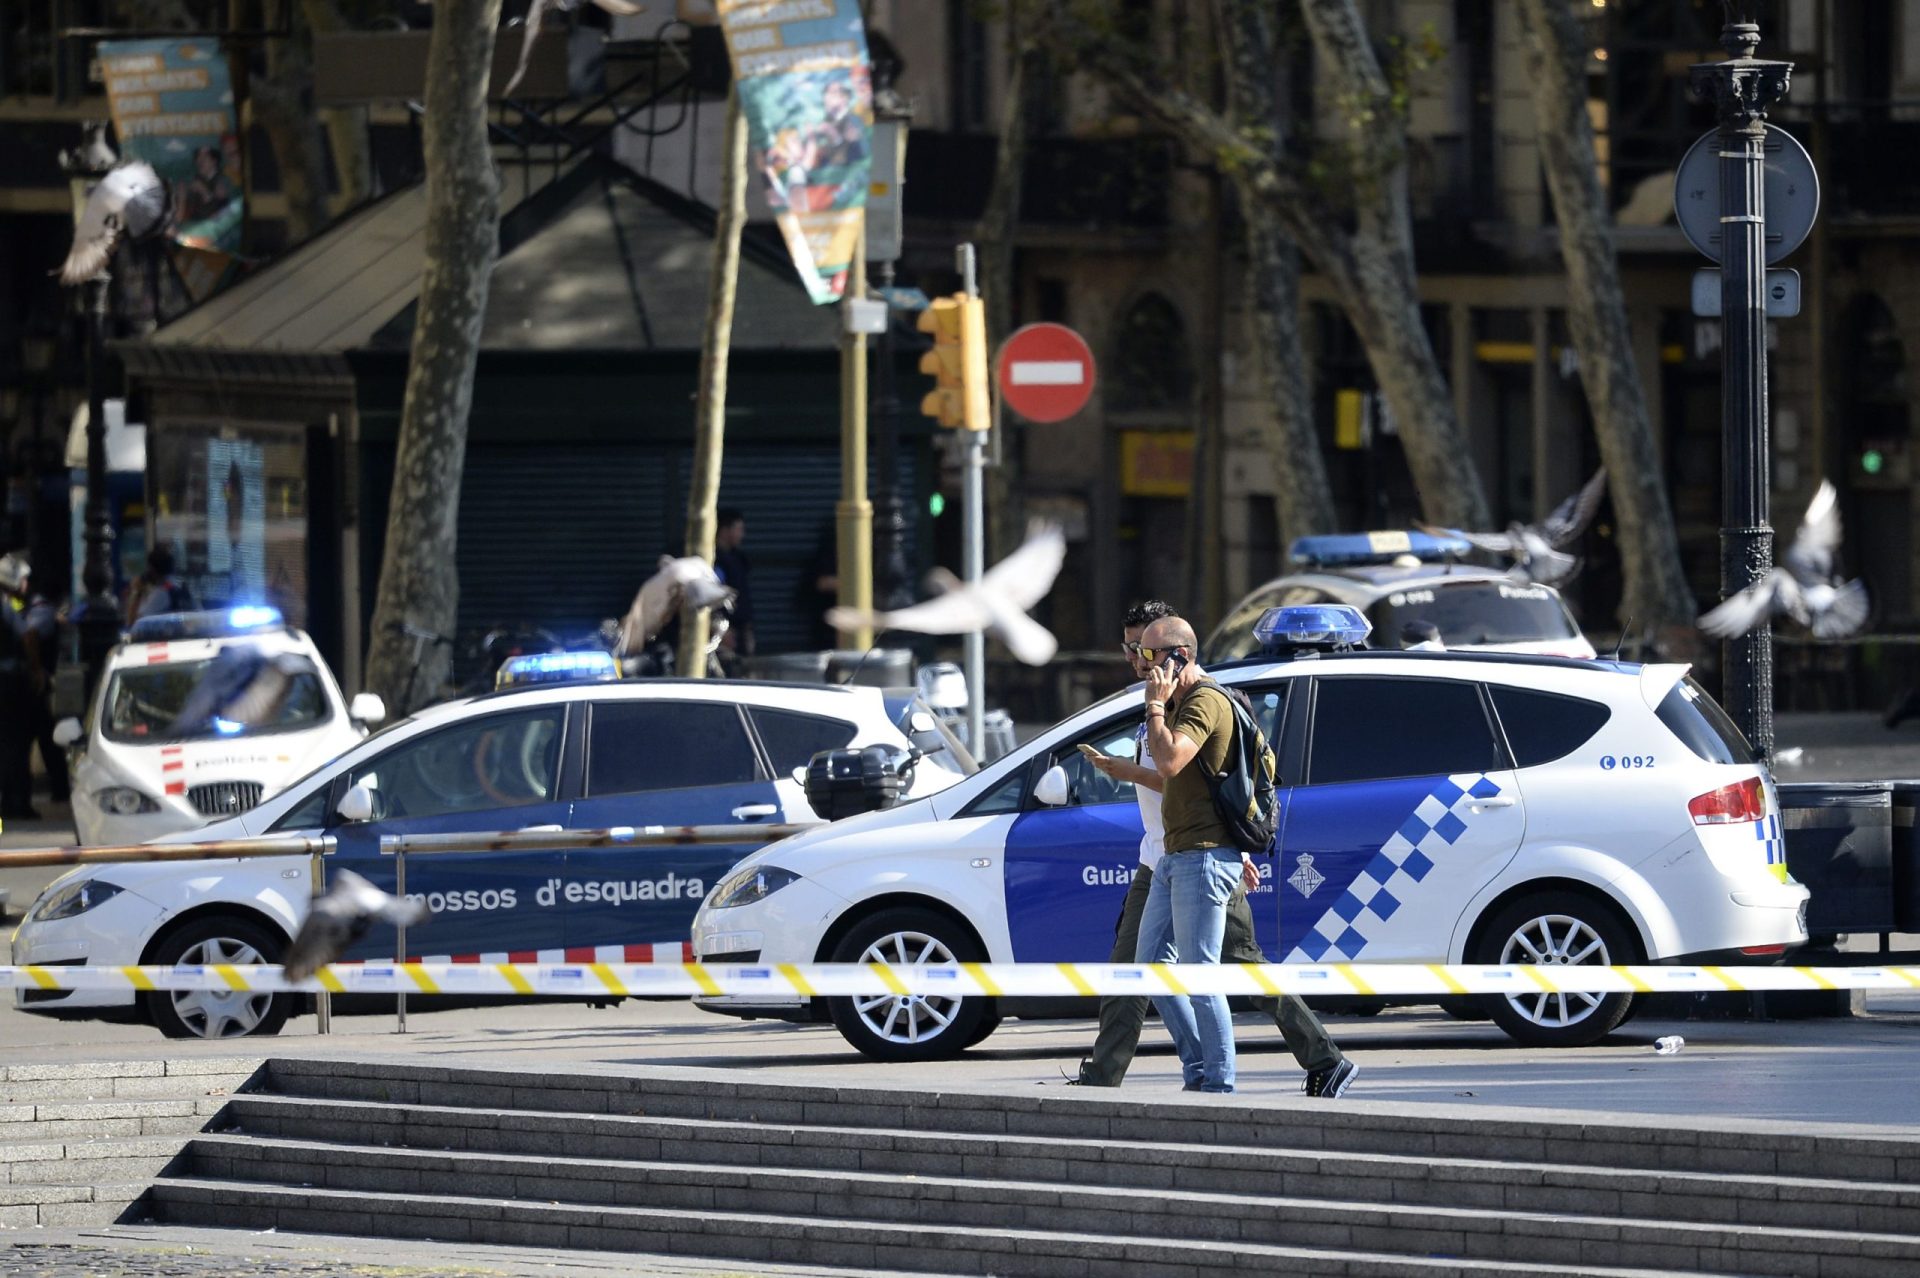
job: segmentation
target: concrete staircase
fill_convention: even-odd
[[[158,1222],[704,1256],[721,1259],[1003,1275],[1205,1274],[1222,1271],[1324,1275],[1791,1274],[1821,1278],[1920,1275],[1920,1139],[1701,1128],[1651,1121],[1551,1123],[1311,1102],[1261,1108],[1236,1102],[1144,1102],[1062,1090],[997,1095],[744,1083],[724,1074],[532,1074],[480,1069],[274,1060],[153,1186],[148,1206]]]
[[[110,1223],[122,1217],[168,1164],[178,1157],[192,1133],[202,1130],[260,1065],[258,1058],[0,1066],[0,1227],[75,1226]]]

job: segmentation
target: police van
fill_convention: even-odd
[[[1275,608],[1258,625],[1264,655],[1209,671],[1248,694],[1279,758],[1281,827],[1253,898],[1257,937],[1272,962],[1768,962],[1805,941],[1807,890],[1788,876],[1774,784],[1728,717],[1682,666],[1493,653],[1364,651],[1367,623],[1353,607]],[[1142,832],[1132,787],[1093,770],[1078,747],[1130,756],[1144,706],[1137,685],[1073,716],[965,782],[923,800],[796,836],[751,856],[708,897],[692,924],[696,956],[711,964],[1106,961]],[[723,1015],[833,1021],[854,1048],[881,1060],[947,1057],[985,1038],[1012,1008],[980,997],[795,998],[702,997],[699,1006]],[[1491,1017],[1522,1044],[1583,1045],[1600,1039],[1632,1014],[1634,995],[1540,994],[1485,999]]]

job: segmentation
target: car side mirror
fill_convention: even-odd
[[[368,726],[376,725],[386,720],[387,712],[382,698],[376,694],[362,692],[351,699],[348,709],[349,716],[352,720]]]
[[[1059,807],[1067,805],[1071,798],[1071,788],[1065,769],[1058,765],[1054,765],[1045,771],[1034,787],[1034,798],[1044,806]]]
[[[83,725],[78,718],[68,717],[60,721],[53,729],[52,738],[55,744],[62,748],[70,748],[82,740],[85,734]]]
[[[808,765],[799,765],[794,768],[791,774],[792,778],[795,782],[803,787],[807,784],[808,774]]]
[[[344,821],[351,823],[363,823],[375,819],[377,804],[377,792],[374,786],[364,780],[353,785],[341,798],[336,807],[336,813]]]

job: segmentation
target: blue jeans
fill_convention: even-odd
[[[1203,849],[1167,853],[1154,872],[1152,884],[1140,925],[1136,962],[1218,963],[1221,958],[1228,903],[1241,879],[1241,857],[1236,849]],[[1185,1087],[1207,1092],[1233,1092],[1235,1080],[1235,1052],[1228,1001],[1224,995],[1164,995],[1152,999],[1173,1039],[1181,1062]]]

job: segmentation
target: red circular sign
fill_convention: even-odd
[[[1087,404],[1095,384],[1095,362],[1089,347],[1075,331],[1055,323],[1036,323],[1019,328],[1003,345],[996,365],[996,380],[1005,405],[1027,420],[1038,423],[1059,422],[1076,414]]]

